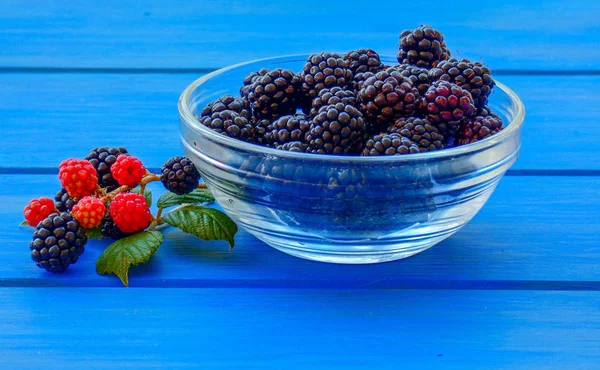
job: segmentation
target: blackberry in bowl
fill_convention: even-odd
[[[469,221],[485,203],[508,168],[516,161],[520,147],[524,108],[519,98],[508,87],[497,81],[486,108],[493,110],[504,126],[491,136],[486,135],[492,121],[467,117],[457,131],[472,133],[468,144],[450,148],[438,143],[445,134],[428,127],[437,123],[422,117],[410,116],[392,119],[390,125],[398,124],[397,129],[388,133],[366,132],[352,136],[363,140],[349,145],[350,150],[324,154],[310,149],[310,134],[294,136],[293,140],[276,147],[267,147],[239,140],[199,122],[203,107],[225,94],[236,94],[245,77],[262,68],[301,71],[309,55],[299,55],[265,59],[231,66],[204,76],[188,86],[180,97],[179,104],[181,140],[186,154],[194,163],[225,212],[250,233],[271,246],[291,255],[320,261],[340,263],[375,263],[405,258],[425,250],[455,233]],[[353,109],[350,101],[335,103],[336,107],[322,108],[328,112],[317,120],[317,125],[343,130],[348,119],[360,122],[360,108]],[[381,62],[387,65],[394,64],[396,58],[381,56]],[[342,146],[344,135],[337,141],[332,135],[333,142]],[[316,130],[315,121],[310,118],[312,128]],[[380,151],[379,141],[386,149]]]

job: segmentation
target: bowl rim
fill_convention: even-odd
[[[195,80],[184,89],[178,101],[178,110],[181,118],[190,129],[224,146],[260,155],[269,155],[284,158],[303,160],[313,160],[317,161],[365,163],[382,162],[407,163],[426,160],[439,160],[482,151],[495,146],[509,139],[519,132],[523,124],[525,116],[525,107],[518,95],[506,85],[495,79],[496,87],[502,90],[509,97],[515,109],[514,119],[499,133],[483,140],[473,143],[461,146],[429,152],[390,156],[354,156],[323,154],[302,153],[279,150],[238,140],[216,132],[201,124],[191,111],[190,107],[187,103],[193,91],[203,83],[225,72],[247,65],[259,62],[272,62],[285,59],[285,62],[304,61],[312,54],[293,54],[257,59],[231,65],[211,72]],[[393,59],[393,56],[381,55],[382,59]],[[293,58],[298,60],[289,60]]]

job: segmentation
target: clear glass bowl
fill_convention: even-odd
[[[499,82],[490,98],[490,106],[504,120],[505,129],[491,138],[469,145],[440,151],[399,156],[371,157],[319,155],[281,151],[246,143],[218,134],[199,123],[197,117],[205,104],[225,94],[238,95],[243,78],[250,72],[264,68],[287,68],[298,72],[309,55],[294,55],[258,60],[221,69],[200,78],[186,88],[179,101],[181,139],[186,153],[195,163],[208,186],[225,212],[250,233],[271,246],[291,255],[325,262],[346,263],[375,263],[405,258],[420,252],[449,237],[465,225],[483,206],[506,171],[516,160],[520,149],[524,107],[517,95]],[[395,64],[395,58],[382,58],[386,64]]]

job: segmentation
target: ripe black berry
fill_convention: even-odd
[[[346,90],[336,86],[337,87],[327,88],[320,90],[317,97],[312,100],[312,106],[310,110],[310,116],[312,117],[316,116],[321,108],[326,105],[337,104],[339,101],[345,104],[356,105],[356,100],[354,92],[349,90]]]
[[[377,133],[384,132],[391,123],[396,119],[400,117],[413,115],[417,109],[419,102],[419,93],[410,80],[404,77],[397,71],[391,69],[387,69],[376,74],[365,81],[358,94],[358,100],[359,108],[365,117],[366,120],[372,124],[371,131]]]
[[[251,141],[254,134],[253,127],[250,121],[246,118],[231,110],[225,110],[213,113],[209,116],[204,116],[200,118],[200,122],[218,133],[244,141]]]
[[[297,141],[304,142],[306,133],[309,131],[310,123],[308,117],[303,114],[297,114],[295,115],[288,115],[278,118],[271,126],[271,131],[266,134],[267,141],[271,146],[276,147],[290,142]]]
[[[294,142],[289,142],[285,144],[277,146],[276,149],[281,150],[293,152],[304,153],[307,151],[307,145],[304,143],[297,141],[292,141]]]
[[[248,100],[230,95],[223,95],[222,97],[207,104],[201,113],[201,117],[211,116],[215,113],[224,112],[222,111],[228,110],[233,111],[237,113],[248,120],[251,118],[250,108]]]
[[[388,69],[397,70],[404,77],[408,78],[418,90],[420,95],[422,96],[425,94],[431,83],[431,80],[429,76],[429,69],[423,68],[408,64],[399,64],[388,67]]]
[[[437,127],[439,131],[448,141],[444,144],[448,147],[453,145],[453,141],[462,119],[470,117],[474,113],[475,109],[472,98],[469,92],[456,85],[446,81],[436,81],[430,87],[424,97],[424,104],[426,108],[426,118]]]
[[[491,75],[491,71],[489,67],[478,62],[472,62],[467,59],[451,59],[446,61],[441,61],[436,68],[432,68],[429,72],[429,77],[433,80],[442,80],[451,82],[470,92],[474,101],[475,106],[479,108],[486,105],[490,94],[495,85],[495,81]]]
[[[317,96],[320,90],[337,86],[343,88],[351,84],[353,78],[353,74],[349,67],[349,63],[340,55],[336,53],[322,52],[324,53],[314,54],[310,56],[304,66],[303,70],[300,75],[302,82],[302,90],[306,99],[311,100]]]
[[[366,142],[362,155],[366,156],[393,155],[397,155],[413,153],[419,153],[419,148],[411,140],[397,133],[390,134],[382,134],[376,135],[371,139]]]
[[[397,133],[411,140],[414,144],[418,146],[420,152],[434,151],[435,150],[443,149],[445,140],[444,136],[440,134],[437,128],[431,123],[427,119],[414,117],[410,117],[408,118],[401,118],[396,121],[395,124],[388,129],[388,133]]]
[[[398,63],[403,63],[415,65],[419,67],[428,68],[435,67],[439,61],[446,60],[450,57],[450,53],[446,46],[442,33],[428,25],[422,25],[413,30],[405,30],[400,35],[400,47],[397,56]]]
[[[102,221],[101,226],[101,232],[103,236],[116,240],[120,239],[131,234],[121,231],[107,212],[107,213]]]
[[[180,195],[189,193],[195,189],[198,185],[200,177],[200,174],[193,163],[189,158],[180,156],[170,158],[162,167],[161,172],[161,182],[166,189],[172,192]]]
[[[84,251],[84,246],[88,240],[84,230],[77,221],[72,217],[70,213],[64,212],[59,214],[57,213],[52,214],[38,224],[33,234],[33,239],[30,243],[31,257],[37,266],[51,272],[60,272],[64,271],[72,264],[76,263],[79,257]]]
[[[339,102],[339,103],[322,107],[319,112],[314,118],[309,132],[306,137],[309,152],[323,154],[349,154],[356,153],[358,150],[365,132],[365,125],[362,114],[352,105]]]
[[[240,95],[245,98],[247,99],[251,88],[251,86],[257,79],[259,77],[266,75],[270,70],[266,68],[262,68],[261,70],[254,72],[249,73],[244,79],[243,81],[243,85],[240,89]]]
[[[295,113],[300,100],[300,79],[292,71],[285,69],[276,69],[266,73],[264,76],[258,76],[249,88],[248,97],[253,115],[258,118],[264,118],[274,120],[281,116]]]
[[[69,196],[69,195],[65,189],[61,189],[56,193],[55,198],[55,202],[54,202],[56,209],[60,212],[70,212],[75,204],[77,203],[75,199]]]
[[[460,129],[458,136],[458,145],[464,145],[476,142],[487,138],[499,132],[503,129],[502,120],[496,115],[492,113],[486,116],[478,116],[470,118],[462,123]]]
[[[348,52],[343,58],[348,61],[348,68],[352,71],[353,75],[360,73],[369,71],[372,72],[379,72],[382,68],[382,63],[380,57],[378,53],[371,49],[360,49]]]

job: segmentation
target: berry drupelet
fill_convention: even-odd
[[[266,73],[264,76],[258,76],[249,88],[248,97],[253,115],[258,118],[264,118],[274,120],[281,116],[295,113],[300,97],[300,78],[291,71],[286,69],[276,69]]]
[[[454,138],[463,119],[470,117],[475,111],[472,98],[469,92],[456,85],[446,81],[436,81],[430,87],[424,97],[424,103],[426,110],[426,118],[437,127],[439,131],[447,140],[445,144],[448,147],[454,145]]]
[[[462,123],[460,129],[458,136],[458,145],[464,145],[476,142],[487,138],[501,131],[503,128],[502,120],[496,115],[492,113],[486,116],[478,116],[470,118]]]
[[[127,149],[123,147],[114,147],[110,148],[106,147],[99,147],[91,150],[89,154],[85,157],[93,166],[96,169],[98,178],[98,184],[108,192],[114,190],[118,187],[118,183],[114,179],[110,170],[111,166],[115,163],[118,157],[122,155],[128,155]]]
[[[364,156],[395,155],[414,153],[419,153],[419,148],[411,140],[397,133],[390,134],[379,134],[368,140],[365,144],[362,154]]]
[[[375,133],[385,132],[388,126],[396,119],[403,116],[411,116],[416,112],[419,102],[419,93],[410,80],[404,77],[397,70],[384,70],[367,79],[364,83],[358,94],[358,101],[359,107],[365,118],[372,126],[368,128]]]
[[[319,91],[318,96],[313,99],[311,104],[310,115],[312,117],[316,116],[321,108],[326,105],[337,104],[339,101],[345,104],[356,105],[356,99],[355,95],[353,91],[347,90],[336,86],[331,88],[325,88]]]
[[[200,174],[194,164],[189,158],[181,156],[177,156],[169,159],[161,168],[161,182],[166,189],[174,193],[181,195],[189,193],[195,189],[199,185]]]
[[[64,271],[72,264],[76,263],[79,257],[84,251],[84,246],[88,240],[85,231],[70,213],[62,212],[64,213],[53,213],[39,223],[36,228],[33,234],[33,239],[30,243],[31,257],[37,266],[51,272],[60,272]]]
[[[400,47],[397,55],[397,59],[399,63],[411,64],[419,67],[426,68],[435,67],[439,61],[446,60],[450,57],[450,53],[446,46],[442,33],[428,25],[422,25],[413,30],[405,30],[400,35]]]
[[[302,83],[302,90],[305,98],[309,101],[317,97],[319,91],[325,88],[330,88],[336,86],[343,88],[352,83],[353,77],[353,73],[349,67],[349,63],[340,55],[336,53],[322,52],[323,53],[314,54],[310,56],[304,66],[303,70],[300,75]]]
[[[340,102],[339,103],[322,107],[319,112],[315,117],[306,138],[308,145],[307,152],[322,154],[349,154],[356,153],[360,147],[365,131],[365,123],[362,115],[359,110],[351,105]]]
[[[266,134],[267,140],[271,146],[276,147],[295,141],[304,142],[306,133],[309,131],[310,125],[309,118],[303,114],[297,114],[295,115],[289,115],[281,117],[274,122],[271,127],[271,131]]]
[[[237,139],[244,141],[250,141],[253,139],[254,133],[253,127],[250,121],[246,118],[231,110],[223,110],[225,111],[215,112],[208,116],[204,116],[199,119],[201,123],[218,133]]]
[[[441,61],[437,66],[429,71],[429,76],[433,81],[438,80],[448,81],[460,86],[471,93],[475,106],[479,108],[486,105],[490,94],[495,84],[494,80],[491,75],[491,71],[489,67],[478,62],[472,62],[467,59],[452,59],[445,61]]]
[[[445,138],[439,132],[437,128],[426,119],[415,117],[410,117],[408,118],[401,118],[396,121],[395,124],[388,129],[388,134],[397,133],[404,137],[409,138],[419,148],[419,152],[425,152],[439,150],[444,148]]]

